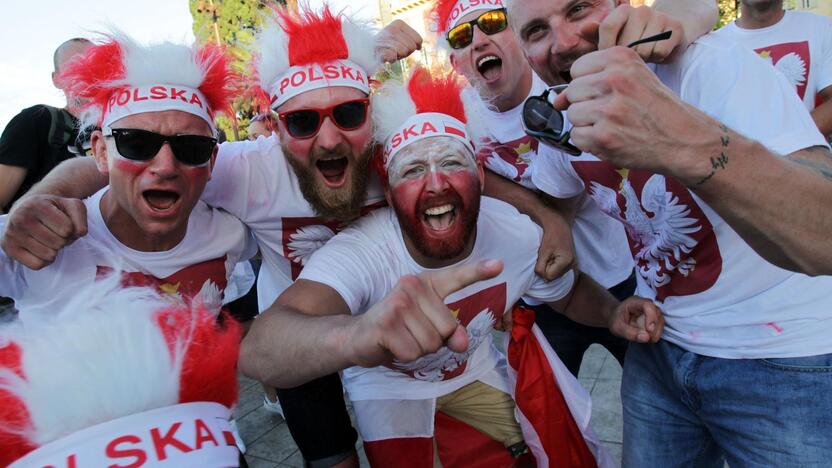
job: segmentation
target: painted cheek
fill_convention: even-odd
[[[114,166],[117,170],[128,173],[134,176],[138,176],[140,174],[148,167],[147,163],[141,162],[134,162],[126,159],[120,158],[116,158],[114,162]]]

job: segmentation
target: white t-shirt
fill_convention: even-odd
[[[573,226],[573,238],[575,245],[578,268],[589,275],[605,288],[610,288],[627,279],[633,271],[633,262],[630,255],[626,235],[621,225],[603,213],[591,198],[585,196],[580,203]],[[484,150],[489,153],[484,155],[486,167],[492,171],[529,189],[537,190],[532,177],[538,160],[542,151],[556,151],[548,147],[539,146],[539,142],[525,133],[522,124],[522,103],[514,108],[503,112],[498,112],[477,98],[479,116],[485,121],[489,132],[497,141],[496,145],[490,145]],[[536,74],[532,72],[532,85],[529,96],[539,95],[548,87]],[[477,92],[470,88],[467,92]]]
[[[219,151],[211,178],[201,199],[213,207],[222,208],[237,217],[251,229],[259,245],[263,260],[261,272],[270,281],[258,280],[258,300],[261,310],[269,306],[297,277],[304,264],[314,252],[344,226],[338,221],[319,217],[301,193],[297,177],[282,152],[277,135],[261,137],[254,141],[241,141],[219,145]],[[384,204],[384,195],[377,180],[374,176],[369,183],[365,205],[368,211]]]
[[[498,370],[505,362],[492,344],[491,328],[523,295],[539,302],[552,302],[564,297],[571,289],[574,279],[572,272],[548,284],[533,272],[542,231],[537,225],[509,204],[483,196],[477,226],[477,236],[472,254],[455,265],[469,264],[484,259],[501,259],[504,263],[503,272],[495,278],[474,284],[448,296],[445,302],[469,332],[469,350],[465,353],[454,353],[446,348],[407,364],[395,364],[396,369],[381,366],[373,368],[352,367],[344,371],[344,382],[352,400],[383,399],[421,399],[434,398],[451,392],[478,379],[509,392]],[[338,234],[316,253],[301,273],[300,278],[325,284],[335,289],[347,304],[354,315],[364,313],[392,290],[401,276],[418,274],[429,270],[416,263],[406,249],[398,222],[393,209],[385,208],[369,214]]]
[[[752,50],[782,73],[796,89],[808,110],[813,110],[820,102],[819,92],[832,85],[832,19],[807,12],[786,11],[782,19],[774,25],[759,29],[743,29],[733,22],[714,33],[733,40]]]
[[[695,353],[726,358],[796,357],[832,352],[832,277],[810,277],[781,269],[760,258],[716,212],[675,179],[641,170],[618,169],[586,153],[573,159],[567,156],[542,158],[547,164],[536,171],[535,184],[555,197],[570,197],[586,189],[604,211],[625,224],[636,263],[639,295],[659,301],[666,317],[665,339]],[[686,102],[698,108],[742,134],[755,139],[777,154],[783,155],[825,142],[786,80],[741,46],[712,33],[697,40],[675,64],[655,67],[658,77]]]
[[[8,296],[15,300],[24,323],[42,319],[60,308],[54,305],[73,295],[79,286],[91,283],[100,275],[117,269],[122,271],[124,284],[154,286],[168,294],[190,298],[199,297],[210,307],[215,307],[217,311],[222,303],[222,294],[237,262],[251,257],[256,251],[256,245],[247,228],[236,218],[220,210],[214,209],[201,202],[197,203],[190,216],[186,234],[182,241],[170,250],[159,252],[143,252],[129,248],[116,239],[106,226],[100,210],[100,199],[110,189],[106,187],[85,201],[88,215],[88,234],[61,250],[53,264],[38,271],[31,270],[10,259],[0,249],[0,296]],[[6,216],[0,218],[0,233],[5,231]]]

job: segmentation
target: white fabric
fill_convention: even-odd
[[[584,197],[580,203],[572,229],[578,267],[605,288],[610,288],[627,279],[633,271],[633,262],[623,227],[617,222],[604,214],[590,197]],[[522,125],[522,104],[501,113],[481,100],[477,99],[477,110],[496,143],[483,147],[485,166],[493,172],[532,190],[538,190],[531,177],[538,165],[537,161],[543,158],[561,156],[548,154],[557,151],[542,145],[524,132]],[[539,95],[548,87],[534,72],[529,96]],[[581,194],[583,189],[577,189],[563,199]]]
[[[326,87],[346,86],[358,89],[369,95],[369,77],[362,67],[348,60],[335,60],[325,64],[314,64],[293,66],[274,81],[269,91],[272,98],[272,108],[276,109],[290,99],[304,92]]]
[[[221,144],[211,178],[202,196],[202,200],[212,206],[224,209],[244,222],[252,231],[259,245],[263,260],[260,274],[271,278],[272,282],[258,281],[258,302],[261,310],[269,306],[296,278],[304,264],[314,252],[344,226],[336,220],[324,219],[317,215],[300,191],[298,179],[282,152],[277,135],[255,140]],[[371,177],[364,209],[369,210],[384,204],[384,196],[377,178]]]
[[[454,6],[448,18],[449,26],[444,32],[446,32],[455,26],[460,23],[461,18],[474,11],[483,11],[504,8],[502,0],[459,0]]]
[[[571,272],[559,279],[547,283],[534,274],[534,265],[542,231],[538,226],[511,206],[498,200],[483,197],[477,227],[477,237],[471,254],[454,266],[468,264],[484,259],[494,258],[504,260],[504,269],[498,277],[476,283],[448,296],[445,302],[467,329],[469,337],[468,352],[457,354],[446,348],[407,364],[394,363],[392,367],[348,368],[343,372],[343,380],[352,400],[383,399],[428,399],[447,394],[477,379],[508,393],[504,370],[504,358],[493,345],[491,331],[493,327],[521,296],[525,295],[542,302],[553,302],[565,296],[572,287],[574,278]],[[354,314],[362,314],[394,288],[401,276],[430,271],[416,263],[407,251],[397,219],[392,209],[385,207],[362,218],[330,240],[306,266],[299,277],[330,286],[338,292]]]
[[[445,136],[458,140],[462,143],[474,154],[474,150],[469,137],[464,123],[449,115],[438,113],[420,113],[410,117],[388,138],[384,148],[383,157],[384,168],[388,167],[389,163],[396,154],[411,144],[430,137]]]
[[[207,122],[213,131],[217,131],[213,118],[214,111],[210,109],[208,100],[199,90],[185,86],[159,84],[161,85],[132,87],[114,91],[105,108],[102,127],[108,127],[114,122],[127,116],[141,113],[177,110],[189,113],[201,118]]]
[[[255,283],[256,278],[252,265],[247,261],[236,263],[224,292],[223,304],[227,304],[235,300],[240,298],[249,292]]]
[[[30,270],[13,261],[0,250],[0,296],[12,297],[19,304],[20,318],[24,324],[49,317],[60,308],[56,305],[72,296],[80,285],[93,283],[99,275],[118,269],[132,282],[149,283],[174,296],[199,298],[210,308],[218,311],[222,301],[222,293],[236,262],[250,258],[256,251],[256,246],[249,232],[240,221],[226,213],[212,208],[203,203],[197,203],[189,219],[186,235],[178,245],[165,252],[142,252],[129,248],[117,240],[105,225],[100,208],[100,199],[110,189],[106,187],[85,201],[88,217],[88,234],[62,250],[52,265],[39,271]],[[5,232],[6,216],[0,218],[0,233]]]
[[[832,302],[830,277],[810,277],[777,268],[759,257],[716,212],[676,180],[644,171],[618,170],[586,153],[578,157],[542,158],[545,162],[534,174],[534,184],[553,196],[569,196],[584,186],[603,210],[626,224],[637,266],[638,294],[659,301],[666,318],[664,338],[690,351],[704,355],[726,358],[757,358],[806,356],[832,352]],[[658,77],[680,97],[740,133],[757,140],[773,152],[783,155],[825,142],[786,79],[742,47],[718,35],[709,34],[696,41],[675,64],[655,67]]]
[[[238,466],[239,454],[229,427],[230,410],[219,403],[198,402],[175,405],[135,414],[92,426],[40,447],[14,462],[9,468],[20,468],[40,466],[124,466],[120,463],[134,463],[157,467],[202,467],[221,468]],[[146,462],[136,462],[142,458]]]
[[[795,11],[786,11],[782,19],[777,23],[769,27],[757,29],[742,29],[733,21],[714,34],[729,38],[756,52],[759,56],[771,64],[786,77],[795,88],[809,111],[813,110],[818,102],[818,93],[832,85],[832,18],[811,13]]]

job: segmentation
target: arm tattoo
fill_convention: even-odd
[[[787,156],[789,160],[812,170],[828,179],[832,180],[832,154],[826,147],[820,146],[816,146],[806,149],[794,154]],[[807,159],[808,154],[818,156],[811,159]]]
[[[710,173],[702,179],[689,187],[689,188],[694,189],[698,188],[712,178],[719,169],[725,169],[729,160],[727,150],[730,142],[730,138],[728,134],[729,130],[724,124],[720,124],[720,128],[724,134],[720,137],[721,141],[721,151],[719,156],[711,157],[710,158],[712,169]]]

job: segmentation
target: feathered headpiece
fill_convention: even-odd
[[[210,45],[198,48],[168,42],[145,47],[122,33],[114,33],[106,38],[104,43],[90,47],[84,56],[73,62],[62,74],[60,79],[68,83],[71,94],[88,101],[82,116],[83,124],[106,126],[123,117],[137,113],[178,110],[193,114],[205,120],[215,132],[214,113],[225,112],[231,115],[231,100],[235,93],[235,75],[230,72],[228,59],[222,48]]]
[[[151,288],[120,288],[120,276],[116,274],[92,284],[67,302],[53,317],[21,327],[14,323],[0,327],[0,466],[105,466],[142,460],[151,465],[164,460],[172,466],[236,466],[238,454],[227,420],[237,397],[236,364],[241,333],[239,324],[230,318],[219,326],[215,315],[198,304],[173,303]]]
[[[455,74],[431,75],[429,71],[423,68],[416,68],[405,85],[390,79],[372,96],[373,115],[376,141],[384,145],[382,160],[385,169],[396,154],[408,145],[426,138],[438,136],[446,136],[460,141],[475,155],[474,145],[485,141],[488,134],[485,125],[473,109],[474,101],[477,97],[465,92],[465,83]]]
[[[504,7],[502,0],[437,0],[431,10],[431,15],[440,36],[444,37],[447,32],[459,23],[461,18],[474,11],[483,11],[499,9]]]
[[[355,88],[369,94],[370,76],[378,70],[380,63],[375,54],[373,30],[367,25],[359,23],[343,14],[333,14],[327,6],[320,13],[308,10],[303,10],[295,14],[282,9],[276,11],[276,18],[267,20],[256,44],[259,56],[256,63],[256,72],[260,86],[270,97],[271,107],[275,109],[293,97],[303,92],[325,87],[344,86]]]

